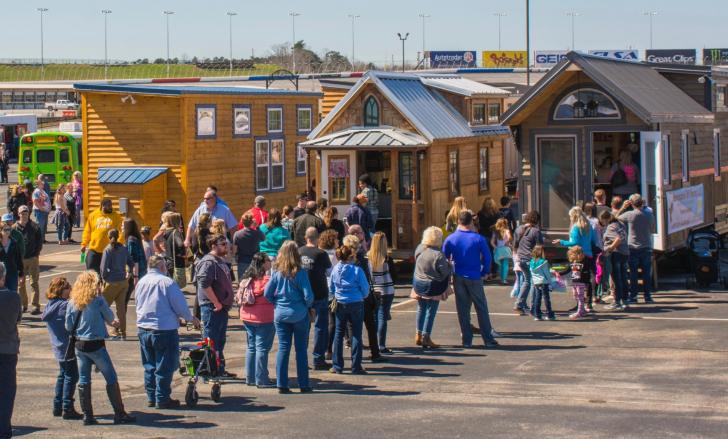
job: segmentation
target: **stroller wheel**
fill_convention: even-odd
[[[215,402],[219,402],[221,398],[221,388],[220,384],[216,383],[212,385],[211,392],[211,399]]]
[[[188,407],[193,408],[196,406],[199,398],[198,392],[196,390],[196,386],[195,382],[190,381],[187,386],[185,397],[185,402]]]

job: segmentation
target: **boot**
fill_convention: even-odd
[[[79,413],[74,409],[76,408],[72,405],[67,409],[63,409],[62,419],[67,420],[79,420],[83,418],[83,415]]]
[[[56,403],[55,400],[53,406],[53,411],[52,413],[54,417],[60,417],[62,414],[62,408],[60,403]]]
[[[421,344],[423,348],[439,348],[440,346],[433,342],[429,335],[430,334],[423,334],[422,337],[422,342]]]
[[[114,424],[132,423],[136,422],[136,418],[128,414],[124,408],[120,388],[118,382],[113,384],[107,384],[106,388],[109,399],[114,411]]]
[[[91,391],[91,384],[83,385],[85,384],[79,384],[78,387],[80,403],[83,414],[83,421],[84,425],[94,425],[98,423],[94,417],[92,404]]]
[[[418,332],[417,330],[415,338],[415,343],[417,346],[421,346],[422,344],[422,334],[419,330]]]

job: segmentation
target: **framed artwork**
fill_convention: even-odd
[[[209,104],[198,104],[196,107],[196,138],[216,138],[216,106]]]
[[[250,105],[233,105],[233,137],[249,137],[251,134],[251,110]]]

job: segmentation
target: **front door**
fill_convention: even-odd
[[[329,201],[329,206],[335,206],[339,212],[339,219],[343,219],[344,214],[350,205],[354,196],[357,194],[356,181],[356,156],[354,151],[323,151],[322,155],[321,196]]]
[[[576,137],[537,136],[537,173],[538,177],[537,186],[537,192],[538,208],[541,214],[541,223],[543,229],[551,231],[569,231],[569,221],[568,212],[576,203],[577,186],[576,177]]]
[[[662,166],[663,148],[664,146],[660,132],[640,132],[641,148],[641,187],[642,191],[641,195],[647,204],[653,211],[655,219],[655,224],[653,228],[653,246],[655,250],[664,250],[665,236],[663,213]]]

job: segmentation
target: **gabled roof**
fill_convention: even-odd
[[[97,181],[101,184],[144,184],[167,172],[168,168],[164,167],[103,167],[98,169],[98,176]]]
[[[310,92],[280,89],[270,89],[255,87],[221,86],[194,86],[190,85],[180,86],[176,85],[172,86],[158,85],[132,84],[128,85],[120,84],[77,83],[73,85],[76,90],[83,91],[113,92],[118,93],[175,96],[193,94],[217,94],[250,95],[278,95],[315,96],[319,97],[324,96],[319,92]]]
[[[543,91],[561,74],[568,70],[571,65],[575,65],[587,76],[641,119],[648,123],[680,122],[685,123],[711,123],[714,118],[713,114],[681,90],[657,71],[654,65],[638,62],[610,59],[602,57],[570,52],[567,56],[508,110],[501,118],[503,124],[507,124],[526,109],[531,99]]]
[[[424,84],[430,87],[452,93],[468,97],[477,96],[507,96],[511,94],[507,91],[492,86],[467,79],[459,75],[429,74],[419,74]]]
[[[300,144],[305,147],[313,147],[320,149],[346,147],[384,147],[388,148],[397,147],[425,147],[429,145],[428,140],[417,134],[397,128],[386,126],[381,126],[377,127],[354,127],[318,138],[306,141]]]

